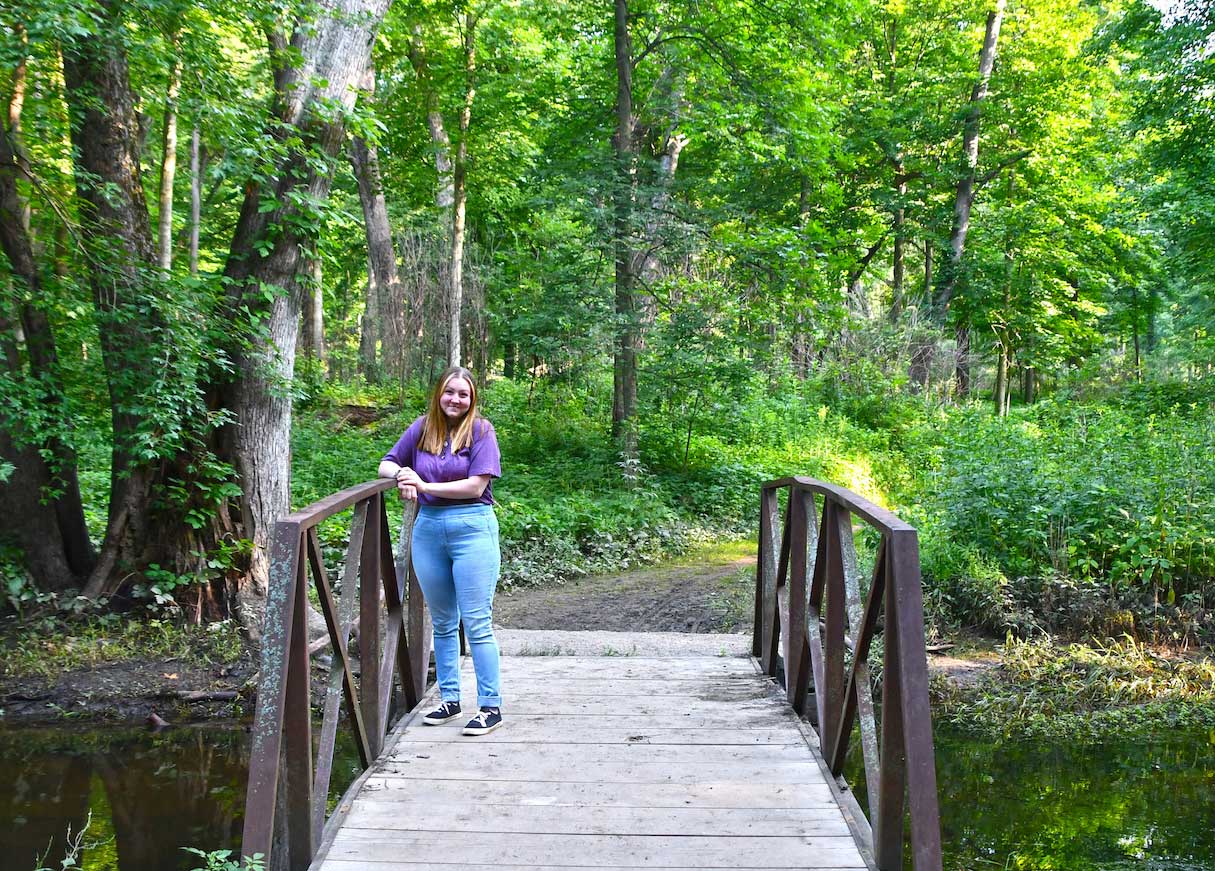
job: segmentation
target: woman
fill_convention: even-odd
[[[436,670],[442,704],[423,718],[424,724],[439,725],[461,716],[458,629],[462,619],[475,670],[479,712],[464,726],[464,735],[486,735],[501,725],[499,649],[492,629],[492,602],[500,570],[499,527],[493,511],[492,479],[501,475],[499,450],[492,424],[478,416],[476,387],[469,370],[455,365],[442,373],[428,402],[427,414],[414,421],[380,463],[378,475],[395,479],[402,497],[420,502],[412,536],[412,562],[432,616]]]

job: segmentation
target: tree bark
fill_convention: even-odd
[[[381,320],[379,314],[380,294],[373,274],[369,274],[366,286],[363,315],[360,319],[359,346],[358,350],[359,370],[369,383],[378,383],[380,379],[380,368],[377,363],[377,347]],[[369,267],[369,273],[373,272]]]
[[[464,291],[464,261],[466,206],[466,186],[469,128],[476,84],[476,18],[471,11],[465,14],[463,40],[465,80],[465,94],[459,118],[459,137],[453,169],[453,200],[449,276],[448,314],[449,320],[448,365],[462,365],[461,328]]]
[[[405,344],[405,332],[407,320],[404,292],[397,265],[397,255],[390,226],[376,148],[356,135],[351,142],[350,155],[358,186],[364,219],[368,251],[369,269],[373,277],[374,290],[377,294],[376,317],[381,342],[383,368],[394,380],[403,381],[407,379]],[[373,96],[375,88],[375,70],[369,68],[363,84],[364,96]]]
[[[278,51],[275,79],[279,123],[300,133],[307,145],[290,150],[274,179],[263,185],[250,181],[224,274],[229,283],[228,306],[233,314],[247,308],[265,318],[264,328],[231,350],[240,377],[224,387],[223,401],[241,424],[227,431],[224,452],[233,459],[242,487],[241,514],[245,535],[254,545],[249,581],[238,590],[238,614],[246,628],[258,627],[267,589],[270,537],[274,523],[289,511],[290,430],[292,413],[290,393],[280,387],[291,382],[301,302],[297,277],[304,248],[313,242],[302,229],[315,221],[295,203],[317,202],[327,197],[334,174],[329,167],[320,168],[305,148],[334,161],[344,144],[346,114],[353,109],[359,84],[369,63],[374,32],[385,13],[390,0],[333,0],[296,27],[288,53]],[[279,50],[286,43],[282,36],[272,35],[272,46]],[[265,287],[279,288],[271,301],[265,301]],[[261,208],[266,201],[280,204],[268,211]]]
[[[956,291],[961,271],[961,266],[975,195],[979,145],[981,109],[987,96],[995,59],[998,41],[1006,0],[996,0],[995,8],[987,16],[984,40],[980,55],[978,80],[973,88],[963,130],[962,168],[956,189],[952,228],[949,246],[949,255],[935,301],[937,315],[943,318]]]
[[[415,27],[408,51],[408,56],[417,77],[427,113],[427,122],[433,148],[437,179],[435,198],[436,207],[449,216],[454,199],[450,143],[439,107],[438,96],[430,74],[420,27]]]
[[[138,161],[141,132],[129,81],[126,54],[118,38],[97,38],[74,41],[64,52],[64,82],[72,123],[77,193],[85,220],[81,222],[90,260],[88,279],[92,287],[110,399],[113,436],[109,514],[101,552],[83,592],[91,598],[114,591],[121,566],[145,564],[152,540],[147,508],[155,475],[153,469],[132,452],[138,438],[140,419],[131,408],[131,398],[146,395],[155,373],[149,372],[149,335],[168,335],[155,306],[146,306],[146,271],[155,264],[154,247]],[[102,4],[105,30],[120,34],[124,26],[115,4]]]
[[[198,275],[201,214],[201,195],[203,164],[200,142],[200,129],[196,122],[192,130],[190,152],[191,200],[189,246],[189,264],[190,274],[193,278]]]
[[[308,277],[303,280],[303,325],[300,336],[297,352],[322,364],[324,360],[324,341],[323,266],[319,252],[314,249],[308,253]]]
[[[631,476],[638,458],[637,399],[637,352],[639,341],[639,328],[634,291],[636,277],[632,233],[636,170],[638,152],[632,90],[632,48],[628,28],[628,0],[614,0],[614,48],[617,85],[616,126],[613,142],[616,178],[613,192],[616,332],[614,344],[612,433],[619,445],[627,476]]]
[[[181,62],[177,51],[178,34],[175,29],[168,37],[172,59],[170,67],[163,123],[162,155],[159,194],[158,229],[158,264],[166,273],[172,269],[172,235],[174,188],[177,159],[177,111],[176,106],[181,84]]]
[[[78,483],[76,454],[58,433],[71,429],[62,401],[63,394],[54,333],[50,321],[38,306],[44,294],[30,235],[30,204],[20,196],[17,178],[30,170],[21,141],[21,120],[26,80],[24,59],[13,69],[6,121],[0,124],[0,247],[8,258],[12,280],[24,285],[14,323],[5,323],[5,363],[16,380],[38,386],[43,413],[49,418],[51,432],[28,431],[26,417],[10,407],[0,411],[0,457],[15,465],[11,478],[0,485],[0,506],[8,528],[22,549],[28,572],[41,590],[56,591],[79,586],[92,567],[95,556],[86,525]],[[18,325],[24,340],[25,362],[15,341],[7,339]]]
[[[905,209],[904,202],[907,192],[907,179],[901,155],[897,155],[895,161],[895,185],[896,201],[892,217],[893,244],[892,261],[891,302],[889,313],[890,323],[896,323],[901,316],[904,308],[905,260],[906,239],[905,234]]]
[[[970,329],[968,322],[958,323],[955,333],[955,346],[956,350],[955,367],[955,385],[958,398],[964,398],[969,395],[971,387]]]

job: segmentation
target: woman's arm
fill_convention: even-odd
[[[399,485],[415,486],[418,493],[449,499],[460,499],[479,498],[490,483],[492,475],[477,475],[456,481],[429,483],[422,480],[415,471],[407,467],[401,467],[395,476]],[[381,463],[382,474],[385,464]]]
[[[391,478],[396,479],[397,485],[401,498],[411,501],[417,501],[418,489],[414,484],[402,480],[402,471],[407,468],[399,465],[391,460],[386,459],[381,461],[377,473],[378,477]]]

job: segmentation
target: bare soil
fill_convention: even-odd
[[[248,682],[256,670],[251,654],[247,654],[234,664],[209,666],[172,659],[131,659],[70,671],[51,678],[39,675],[0,676],[0,723],[29,723],[68,720],[109,720],[123,722],[161,721],[175,723],[236,718],[252,710],[253,686]]]
[[[497,596],[494,606],[496,624],[506,628],[581,631],[718,633],[751,631],[752,621],[755,556],[739,556],[736,547],[725,553],[713,552],[707,559],[694,557],[663,566],[649,567],[621,574],[593,576],[557,587],[517,589]]]

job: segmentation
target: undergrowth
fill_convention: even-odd
[[[235,621],[227,620],[198,626],[160,616],[139,620],[111,613],[88,615],[45,615],[22,622],[11,619],[0,622],[0,675],[8,677],[37,676],[55,680],[66,671],[143,658],[177,659],[201,665],[226,664],[237,661],[245,649]]]
[[[1046,636],[1026,641],[1010,637],[1000,650],[1000,663],[972,689],[937,688],[941,696],[933,715],[965,730],[1002,738],[1055,738],[1107,740],[1148,728],[1160,729],[1215,725],[1215,661],[1162,654],[1128,637],[1108,644],[1058,644]]]

